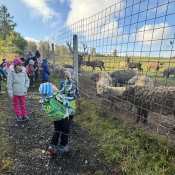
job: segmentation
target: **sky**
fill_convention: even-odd
[[[62,44],[69,40],[73,33],[77,33],[81,41],[86,43],[89,47],[95,47],[100,52],[106,53],[111,52],[116,48],[121,54],[132,54],[133,50],[136,55],[142,53],[146,55],[151,54],[155,54],[157,56],[164,55],[166,56],[172,54],[172,50],[174,50],[175,14],[175,0],[0,0],[0,4],[4,4],[9,9],[10,14],[14,16],[14,19],[17,24],[16,31],[20,32],[26,39],[35,41],[42,40],[55,40]],[[87,18],[92,15],[94,17]]]

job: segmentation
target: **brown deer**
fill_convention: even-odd
[[[92,68],[94,71],[96,67],[100,68],[101,72],[103,70],[105,70],[105,65],[103,61],[96,60],[92,61],[90,61],[90,54],[88,57],[88,61],[85,61],[85,65],[88,66],[92,67]]]
[[[159,71],[161,67],[161,66],[164,64],[159,62],[159,61],[155,62],[150,62],[146,64],[146,70],[149,71],[153,70],[158,71]]]

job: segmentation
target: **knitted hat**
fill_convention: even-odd
[[[65,71],[64,73],[66,77],[68,77],[70,80],[72,77],[72,76],[70,72],[69,71]]]
[[[16,58],[16,60],[15,58],[13,62],[14,66],[21,65],[22,65],[22,61],[18,58]]]

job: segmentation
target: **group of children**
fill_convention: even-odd
[[[34,80],[37,76],[35,72],[40,70],[38,67],[36,70],[36,61],[32,57],[27,60],[27,65],[23,60],[19,58],[15,58],[13,62],[9,67],[7,74],[0,69],[0,73],[5,77],[7,76],[7,85],[8,93],[13,103],[13,109],[16,115],[16,121],[24,121],[29,120],[29,118],[26,106],[26,99],[28,88],[31,86],[33,86]],[[52,83],[49,82],[49,76],[50,74],[47,59],[43,59],[42,66],[42,70],[40,73],[42,78],[42,82],[40,86],[39,90],[41,97],[44,97],[48,99],[52,98],[55,90],[66,97],[67,101],[75,100],[78,96],[78,92],[76,84],[72,77],[71,73],[67,71],[64,72],[64,78],[60,81],[58,90]],[[48,148],[48,151],[51,156],[55,155],[58,151],[62,153],[69,151],[68,141],[68,137],[70,129],[71,122],[75,113],[70,113],[70,114],[58,120],[54,120],[54,133],[50,144]],[[67,104],[62,104],[67,107]],[[51,90],[46,90],[49,88]]]

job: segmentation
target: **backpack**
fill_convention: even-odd
[[[46,98],[43,103],[43,110],[47,115],[49,119],[53,121],[57,120],[61,120],[66,118],[70,116],[70,115],[74,115],[76,111],[76,100],[67,100],[65,96],[62,94],[58,93],[49,98]]]

